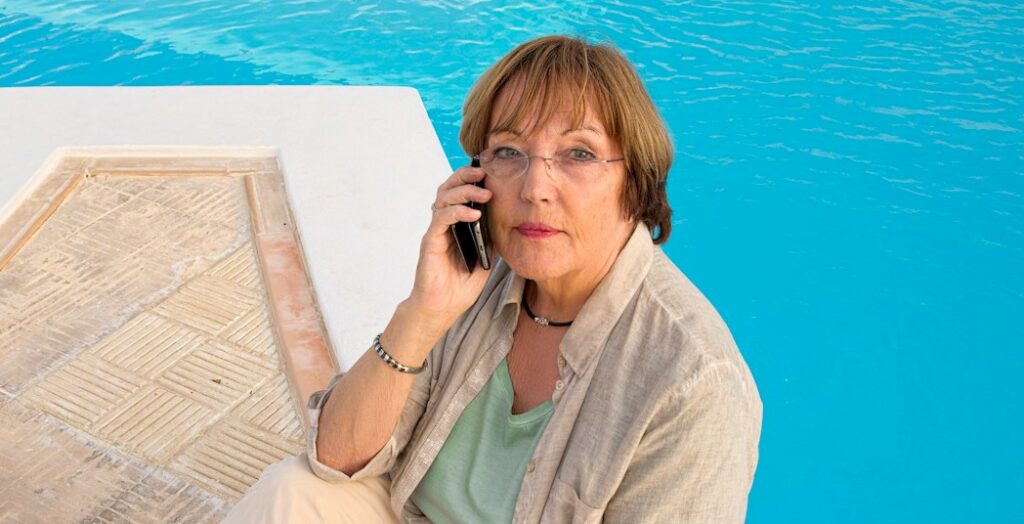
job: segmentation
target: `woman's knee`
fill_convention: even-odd
[[[267,467],[262,473],[256,483],[251,486],[240,501],[236,504],[224,523],[242,522],[294,522],[293,515],[302,508],[311,506],[310,498],[317,496],[318,483],[325,483],[310,470],[305,452],[282,460]]]
[[[390,483],[381,478],[369,478],[354,482],[331,483],[318,478],[310,469],[306,454],[302,453],[285,459],[268,467],[233,510],[225,522],[317,522],[327,520],[343,522],[395,522],[389,507]]]
[[[309,466],[307,456],[304,452],[300,454],[288,457],[266,468],[253,488],[263,485],[265,491],[270,492],[303,493],[314,491],[325,482],[314,474]]]

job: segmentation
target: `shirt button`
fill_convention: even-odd
[[[561,380],[557,380],[555,384],[555,390],[560,391],[564,389],[564,382]]]
[[[535,462],[532,460],[528,462],[527,467],[527,472],[532,473],[535,469]]]
[[[559,368],[560,367],[564,367],[566,363],[566,362],[564,358],[565,357],[559,356],[557,360]]]

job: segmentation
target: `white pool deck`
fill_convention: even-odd
[[[90,88],[0,88],[0,323],[0,521],[166,522],[216,522],[269,464],[302,448],[305,431],[302,404],[337,368],[350,368],[410,289],[418,247],[436,185],[449,174],[449,166],[417,93],[405,87],[216,87]]]

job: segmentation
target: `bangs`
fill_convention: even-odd
[[[502,114],[493,114],[494,121],[488,130],[488,134],[503,132],[528,135],[544,127],[554,115],[568,110],[572,129],[580,128],[589,113],[596,115],[599,120],[608,113],[600,87],[595,80],[586,49],[573,50],[566,47],[539,50],[533,54],[522,57],[516,68],[507,77],[507,82],[497,90],[497,97],[506,96]]]

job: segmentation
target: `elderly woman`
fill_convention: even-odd
[[[451,522],[742,522],[757,460],[762,408],[755,384],[725,324],[710,303],[658,248],[672,232],[665,184],[673,153],[665,128],[635,70],[615,48],[554,35],[523,43],[488,70],[476,83],[465,102],[461,144],[482,166],[458,168],[437,190],[432,219],[422,241],[413,289],[363,358],[311,399],[308,452],[270,467],[228,519],[240,521]],[[452,223],[478,220],[483,212],[469,203],[485,204],[496,260],[491,270],[467,270],[449,231]]]

